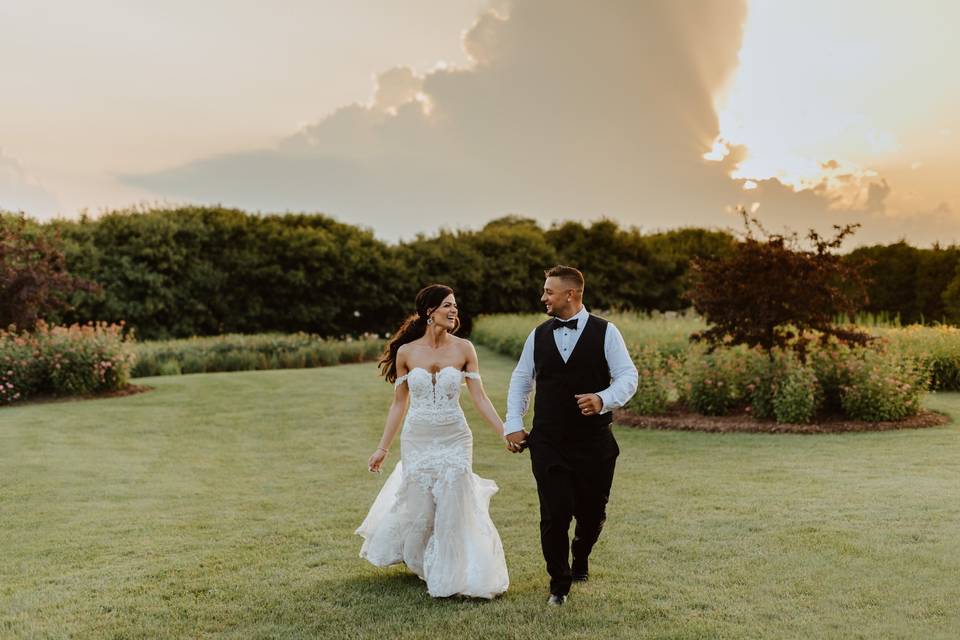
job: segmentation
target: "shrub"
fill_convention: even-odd
[[[96,283],[74,276],[67,272],[65,258],[58,232],[50,233],[39,230],[35,224],[29,224],[24,215],[13,216],[0,213],[0,299],[3,303],[0,307],[0,328],[15,326],[22,330],[32,330],[47,313],[70,308],[68,298],[73,294],[98,291],[100,287]]]
[[[175,358],[163,361],[158,367],[155,372],[147,375],[180,375],[182,371],[180,364]]]
[[[810,422],[817,412],[820,402],[821,392],[814,368],[798,363],[793,363],[777,383],[772,398],[773,414],[777,422],[784,423],[805,423]]]
[[[892,349],[918,360],[923,368],[929,372],[929,388],[935,390],[960,390],[960,327],[941,325],[930,327],[915,324],[901,328],[882,328],[877,331]]]
[[[122,336],[122,326],[103,323],[64,326],[49,326],[40,321],[35,332],[42,358],[49,364],[49,377],[52,393],[68,395],[117,390],[125,387],[129,379],[129,372],[135,357],[132,350],[129,337]]]
[[[725,415],[735,408],[744,405],[748,399],[747,386],[752,368],[751,363],[758,356],[756,351],[740,347],[735,348],[718,349],[713,352],[687,358],[685,370],[687,378],[687,402],[694,411],[707,415]]]
[[[786,365],[783,351],[775,348],[768,357],[765,353],[762,357],[755,358],[750,362],[748,379],[745,384],[745,391],[750,399],[750,411],[753,416],[762,419],[774,418],[775,412],[773,400],[779,381],[783,379]]]
[[[641,348],[635,349],[632,356],[638,369],[639,377],[637,391],[625,407],[638,414],[651,415],[662,413],[666,410],[669,401],[672,384],[669,371],[670,363],[654,346],[647,345]]]
[[[364,345],[358,343],[354,341],[348,341],[341,345],[338,359],[340,363],[358,363],[363,361],[365,352]]]
[[[850,391],[851,387],[863,386],[863,361],[881,357],[901,363],[911,371],[897,375],[922,379],[927,371],[934,382],[950,389],[955,375],[960,381],[960,328],[941,327],[874,328],[882,338],[871,342],[871,347],[852,347],[836,339],[820,340],[820,333],[809,332],[805,364],[801,363],[789,340],[785,348],[773,348],[769,355],[759,348],[721,346],[708,356],[706,344],[677,341],[676,335],[703,322],[690,316],[674,318],[626,313],[611,315],[629,345],[641,375],[638,390],[626,409],[645,414],[660,412],[673,401],[702,413],[724,414],[746,405],[755,417],[801,422],[813,419],[817,413],[843,413],[849,417],[860,420],[866,411],[854,408],[876,402],[910,407],[884,413],[889,416],[906,415],[916,411],[927,384],[911,385],[912,396],[902,397],[904,390],[889,385],[869,391]],[[475,325],[473,338],[488,347],[521,344],[543,315],[482,316]]]
[[[42,358],[35,338],[28,334],[0,331],[0,404],[8,404],[44,391],[44,387],[48,386],[46,365]]]
[[[34,332],[0,332],[0,404],[6,404],[40,394],[71,395],[117,390],[127,386],[134,357],[129,339],[122,337],[122,326],[103,323],[81,325],[57,326],[38,321]]]
[[[329,366],[344,362],[365,362],[377,358],[382,350],[384,341],[374,336],[363,336],[359,339],[326,340],[314,334],[296,333],[292,334],[268,334],[246,335],[228,334],[223,336],[177,340],[144,342],[137,345],[138,361],[133,373],[136,377],[221,371],[265,370],[272,369]],[[165,366],[169,361],[175,364]]]
[[[834,413],[843,411],[841,400],[842,389],[851,383],[851,369],[848,363],[855,357],[853,349],[846,345],[831,342],[826,345],[820,345],[811,351],[808,362],[813,368],[820,387],[822,402],[822,409],[828,412]]]
[[[845,414],[854,419],[874,421],[898,420],[917,413],[920,407],[920,400],[928,385],[927,373],[919,363],[892,350],[884,351],[864,349],[849,361],[850,383],[841,388],[841,403]]]
[[[746,233],[731,254],[719,257],[695,259],[691,267],[691,286],[688,295],[695,308],[711,325],[705,330],[692,334],[691,338],[707,342],[714,348],[728,344],[758,346],[769,352],[776,347],[794,349],[803,357],[811,333],[835,337],[845,342],[865,344],[871,337],[861,330],[834,324],[835,317],[854,313],[865,299],[865,285],[858,264],[845,261],[830,250],[839,248],[846,237],[854,232],[858,225],[839,226],[833,239],[824,238],[811,229],[807,237],[811,246],[809,250],[801,249],[798,235],[770,234],[741,207]],[[763,233],[763,238],[754,237],[754,229]]]

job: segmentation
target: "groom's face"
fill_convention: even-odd
[[[546,278],[541,299],[545,306],[547,314],[553,316],[566,317],[573,308],[575,303],[573,299],[575,291],[571,286],[569,282],[554,276]]]

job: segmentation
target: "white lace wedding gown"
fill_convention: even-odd
[[[466,376],[479,378],[479,374],[446,367],[434,375],[422,368],[415,368],[397,380],[395,385],[408,384],[410,394],[408,410],[401,434],[401,457],[356,533],[365,538],[359,555],[377,566],[384,567],[402,562],[425,581],[430,595],[438,598],[457,594],[490,599],[505,591],[509,583],[501,539],[489,515],[489,500],[499,489],[494,481],[481,478],[472,472],[472,436],[459,403],[460,390]]]

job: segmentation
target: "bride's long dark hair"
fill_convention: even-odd
[[[446,297],[454,293],[453,289],[447,286],[439,284],[432,284],[425,287],[418,292],[415,299],[416,313],[408,317],[394,334],[385,349],[379,362],[381,373],[389,383],[394,383],[397,377],[396,357],[400,347],[423,336],[426,332],[428,315],[440,307]],[[459,327],[459,317],[451,333],[455,333]]]

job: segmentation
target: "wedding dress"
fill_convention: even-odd
[[[409,390],[409,406],[401,433],[401,459],[393,470],[356,533],[365,538],[359,554],[376,566],[384,567],[402,562],[426,582],[429,595],[436,597],[456,595],[491,598],[505,591],[509,583],[502,542],[489,514],[490,497],[499,490],[494,481],[478,477],[472,470],[472,436],[459,403],[460,390],[466,376],[479,379],[479,373],[461,371],[454,367],[446,367],[434,374],[423,368],[415,368],[397,379],[396,385],[407,383]]]

